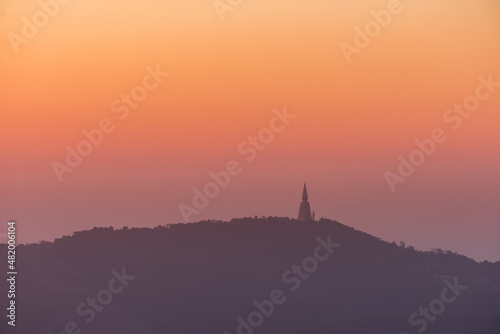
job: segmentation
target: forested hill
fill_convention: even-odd
[[[284,334],[393,334],[406,333],[500,334],[500,263],[478,263],[464,256],[443,251],[421,252],[405,246],[387,242],[334,221],[324,220],[304,223],[289,218],[234,219],[228,222],[210,221],[162,226],[155,228],[96,228],[49,242],[18,246],[17,251],[17,326],[13,328],[1,323],[2,333],[57,334],[61,333],[104,334],[210,334],[261,333]],[[0,245],[2,254],[7,254],[6,245]],[[2,289],[7,289],[6,280]]]

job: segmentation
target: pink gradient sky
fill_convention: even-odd
[[[23,16],[31,17],[39,8],[36,1],[3,1],[5,16],[0,19],[0,166],[0,222],[15,218],[19,224],[19,238],[23,243],[47,240],[94,226],[153,226],[184,221],[177,206],[192,201],[194,187],[201,187],[210,180],[208,172],[222,170],[229,160],[240,160],[243,171],[192,221],[250,216],[297,216],[303,181],[308,183],[311,205],[317,217],[331,218],[389,241],[403,241],[420,249],[442,248],[457,251],[478,260],[500,261],[500,176],[500,131],[500,87],[456,131],[443,121],[444,111],[475,92],[479,76],[491,75],[500,82],[500,5],[496,0],[402,1],[403,11],[348,64],[339,47],[340,42],[353,43],[355,25],[362,27],[371,20],[370,11],[386,8],[388,1],[338,1],[258,0],[246,1],[220,21],[210,1],[74,1],[62,7],[59,13],[15,54],[7,37],[8,32],[20,32]],[[64,161],[66,145],[74,147],[83,137],[80,131],[97,127],[101,119],[108,117],[116,123],[116,130],[60,184],[50,164]],[[408,156],[415,147],[414,140],[427,138],[438,127],[445,129],[449,139],[393,193],[385,182],[384,171],[396,171],[399,155]],[[146,67],[159,65],[171,75],[123,122],[110,110],[111,102],[142,82]],[[297,116],[250,164],[236,151],[239,144],[268,125],[274,108],[284,108]]]

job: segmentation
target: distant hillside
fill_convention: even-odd
[[[331,220],[303,223],[285,218],[243,218],[225,222],[204,222],[163,226],[152,229],[142,228],[123,229],[101,228],[79,232],[51,243],[18,246],[18,325],[15,330],[9,327],[7,333],[51,334],[68,333],[99,334],[225,334],[245,333],[300,334],[398,334],[405,331],[409,333],[470,334],[500,334],[500,263],[478,263],[464,256],[442,251],[422,252],[384,241]],[[6,254],[6,245],[0,245],[1,253]],[[408,319],[414,312],[413,324]]]

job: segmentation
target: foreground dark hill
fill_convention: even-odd
[[[336,222],[328,220],[304,223],[284,218],[249,219],[245,218],[224,222],[202,222],[188,225],[180,224],[150,229],[128,229],[96,228],[48,243],[18,246],[18,316],[15,330],[2,324],[2,333],[54,333],[137,334],[141,333],[204,334],[244,333],[303,334],[381,334],[406,332],[411,333],[500,334],[500,263],[478,263],[463,256],[441,251],[422,252],[389,243]],[[2,244],[2,255],[7,252]]]

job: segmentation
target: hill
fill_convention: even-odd
[[[500,334],[500,263],[478,263],[462,255],[442,251],[424,252],[385,241],[337,222],[325,219],[305,223],[285,218],[241,218],[226,222],[214,221],[130,229],[96,228],[49,242],[17,246],[18,279],[17,286],[18,319],[15,330],[9,327],[7,333],[167,334],[232,334],[236,333],[311,334],[411,333]],[[6,255],[6,245],[1,245],[1,253]]]

